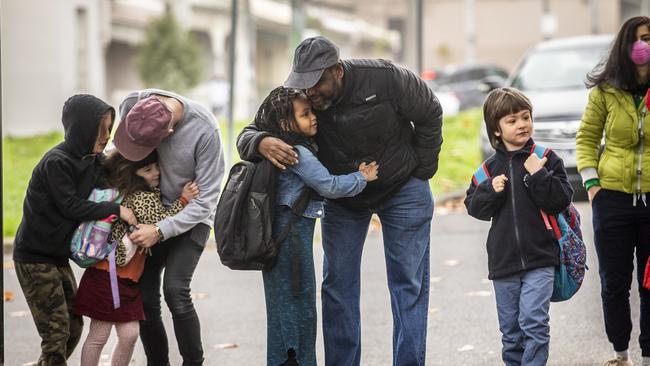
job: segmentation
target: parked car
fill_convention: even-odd
[[[575,191],[574,197],[582,199],[586,198],[586,193],[582,185],[581,178],[576,168],[575,139],[588,98],[589,91],[584,84],[587,74],[606,56],[613,41],[613,35],[590,35],[552,40],[539,43],[528,50],[505,84],[523,91],[530,99],[533,105],[534,135],[535,142],[552,149],[564,160],[565,167]],[[483,123],[481,134],[481,148],[484,158],[493,154]]]
[[[443,112],[444,116],[449,116],[457,114],[460,110],[460,101],[456,95],[451,92],[447,91],[441,91],[438,89],[437,78],[441,75],[441,71],[428,70],[422,72],[420,76],[434,93],[438,99],[441,105]]]
[[[482,106],[485,97],[489,90],[503,85],[508,77],[507,71],[500,67],[492,64],[479,63],[459,66],[451,66],[439,71],[435,81],[434,91],[441,92],[450,93],[457,97],[460,102],[460,110]]]

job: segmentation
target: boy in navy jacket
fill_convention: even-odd
[[[568,181],[562,160],[551,150],[541,159],[533,152],[535,144],[531,137],[533,132],[532,105],[526,96],[518,90],[511,88],[500,88],[492,91],[487,97],[484,104],[484,117],[491,144],[497,151],[483,164],[490,176],[482,182],[473,179],[468,189],[465,204],[469,214],[477,219],[493,221],[487,239],[489,279],[493,280],[500,328],[502,335],[502,357],[505,365],[545,365],[548,358],[550,335],[548,310],[553,289],[554,269],[559,263],[559,247],[556,239],[544,223],[541,212],[551,215],[560,214],[571,202],[573,191]]]

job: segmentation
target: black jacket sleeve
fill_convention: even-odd
[[[469,215],[480,220],[490,221],[501,208],[506,198],[505,190],[497,193],[492,186],[492,178],[488,178],[477,186],[472,182],[467,190],[464,202]]]
[[[438,159],[443,140],[442,135],[442,109],[437,98],[423,80],[410,71],[395,65],[393,75],[392,88],[396,97],[398,112],[407,119],[413,123],[415,135],[414,144],[420,163],[413,173],[413,176],[423,179],[429,179],[435,174],[438,168]]]
[[[562,160],[552,150],[547,156],[548,158],[547,165],[528,178],[528,190],[532,199],[538,207],[548,214],[555,215],[561,212],[568,207],[572,200],[573,190],[566,173]]]
[[[43,172],[47,186],[54,203],[61,212],[63,216],[71,220],[82,221],[99,220],[114,214],[119,216],[120,211],[119,204],[112,202],[104,202],[96,203],[77,196],[77,189],[73,178],[73,173],[68,165],[57,159],[50,159],[44,167]]]
[[[271,136],[270,133],[259,131],[253,122],[243,129],[238,136],[237,141],[237,149],[241,159],[251,161],[260,160],[264,157],[258,152],[258,146],[261,140],[265,137]]]

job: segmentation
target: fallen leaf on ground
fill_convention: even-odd
[[[450,212],[450,210],[445,207],[441,206],[435,208],[435,212],[436,216],[445,216],[449,214]]]
[[[6,269],[13,269],[14,267],[13,261],[7,261],[3,263],[3,268]]]
[[[194,300],[202,300],[206,298],[207,298],[208,295],[205,293],[191,293],[191,298]]]
[[[473,297],[487,297],[492,295],[492,292],[490,291],[474,291],[472,292],[468,292],[467,291],[466,296]]]
[[[238,348],[239,346],[238,344],[234,343],[225,343],[221,344],[218,344],[214,346],[215,348],[220,349],[229,349]]]
[[[460,262],[460,261],[455,259],[452,259],[444,261],[444,265],[451,267],[457,266]]]
[[[24,317],[30,314],[29,313],[28,311],[15,311],[8,314],[12,317]]]
[[[462,347],[457,349],[458,352],[465,352],[470,351],[474,349],[474,346],[470,345],[465,345]]]
[[[15,297],[12,291],[4,291],[4,300],[5,302],[9,302],[13,301]]]
[[[381,229],[381,223],[379,219],[376,215],[372,215],[369,227],[369,231],[380,231]]]

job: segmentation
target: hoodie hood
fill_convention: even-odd
[[[113,122],[115,118],[115,110],[111,106],[95,96],[87,94],[79,94],[71,97],[66,101],[63,107],[62,118],[65,133],[63,147],[67,151],[77,158],[81,158],[91,153],[97,138],[100,123],[102,119],[107,112],[111,112]]]

